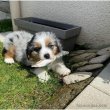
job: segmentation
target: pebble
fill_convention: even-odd
[[[96,53],[83,53],[83,54],[76,56],[70,59],[72,60],[68,61],[71,63],[77,63],[78,62],[90,60],[90,59],[95,57],[96,55]]]
[[[78,51],[71,52],[69,56],[74,56],[79,55],[85,53],[86,50],[76,50]]]
[[[103,64],[89,64],[91,65],[86,65],[82,67],[80,67],[76,70],[79,71],[88,71],[97,69],[103,67]]]
[[[87,53],[95,53],[99,50],[86,50]]]
[[[86,79],[90,77],[91,77],[92,73],[93,72],[75,72],[77,73],[73,73],[69,75],[64,77],[63,80],[64,83],[67,84],[75,83]]]
[[[84,62],[79,62],[72,65],[71,68],[77,68],[85,65],[88,64],[88,61],[82,61]]]
[[[90,63],[101,63],[105,62],[109,57],[110,59],[110,54],[107,54],[93,58],[88,62]]]
[[[98,51],[96,50],[76,50],[78,51],[71,52],[69,56],[71,56],[71,57],[79,55],[85,53],[96,53]]]
[[[109,53],[110,55],[110,47],[106,47],[108,48],[104,48],[98,51],[97,54],[98,55],[103,55],[107,53]]]

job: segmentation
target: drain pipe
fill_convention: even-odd
[[[19,30],[17,29],[19,28],[15,25],[14,20],[16,18],[20,18],[21,17],[20,8],[20,1],[15,1],[11,0],[9,1],[10,3],[10,9],[12,22],[13,27],[13,31]]]

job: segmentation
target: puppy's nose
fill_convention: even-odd
[[[44,58],[49,59],[50,57],[51,56],[47,53],[48,54],[44,54]]]

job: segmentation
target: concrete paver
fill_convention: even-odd
[[[68,105],[66,109],[75,109],[73,110],[80,109],[93,109],[95,110],[100,108],[101,109],[110,109],[110,62],[102,71],[90,84],[91,85],[87,85],[89,86],[85,88],[70,104],[71,105]]]
[[[100,91],[89,85],[89,86],[84,89],[86,90],[84,90],[77,96],[75,100],[70,103],[70,105],[68,105],[66,109],[71,109],[75,110],[80,109],[95,109],[93,110],[100,109],[110,109],[110,96],[107,95]]]
[[[110,62],[99,75],[89,84],[94,87],[107,94],[110,95]]]

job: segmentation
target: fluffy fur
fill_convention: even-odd
[[[62,52],[62,48],[60,43],[58,39],[56,37],[54,33],[50,32],[40,32],[33,35],[27,32],[23,31],[15,31],[17,32],[13,32],[7,35],[5,39],[3,52],[4,60],[5,63],[10,63],[8,64],[14,63],[14,61],[20,62],[21,63],[27,66],[30,66],[41,60],[47,59],[51,59],[55,57],[58,53]],[[64,64],[61,58],[60,60],[56,60],[52,65],[48,65],[48,69],[49,68],[63,76],[67,75],[71,72],[70,71]],[[46,72],[44,68],[35,68],[30,70],[37,75],[40,81],[42,82],[47,81],[50,77],[47,72]]]

